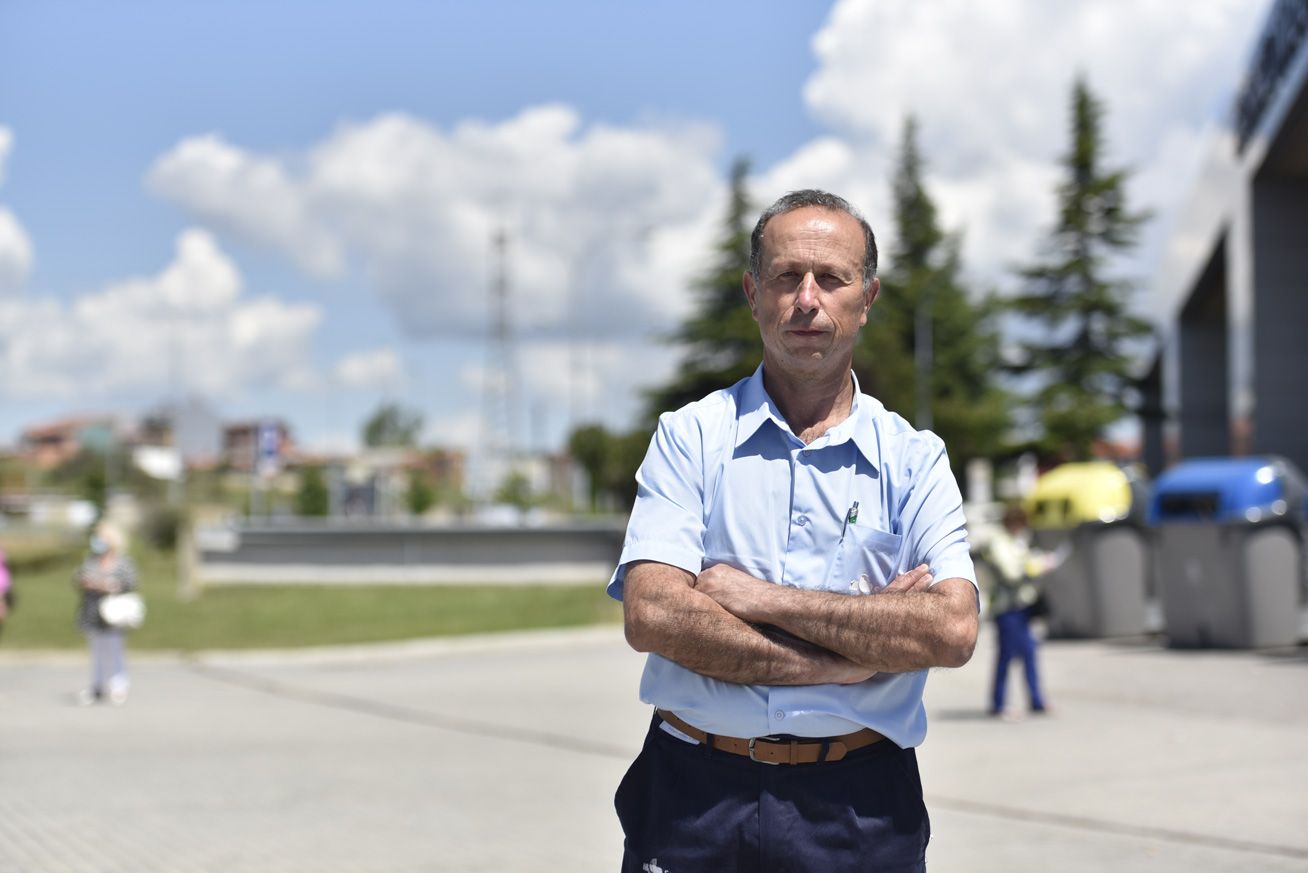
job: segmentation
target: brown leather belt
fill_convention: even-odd
[[[711,748],[746,757],[756,762],[770,764],[801,764],[840,761],[850,752],[884,740],[884,736],[868,728],[837,737],[787,740],[772,737],[740,738],[709,734],[687,723],[671,712],[656,709],[656,713],[663,721],[702,744],[708,743]]]

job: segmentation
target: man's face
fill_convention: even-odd
[[[880,286],[876,278],[865,292],[862,286],[865,240],[859,221],[842,212],[807,206],[772,218],[763,229],[760,274],[757,281],[747,272],[743,285],[765,346],[765,361],[791,374],[817,373],[834,367],[848,368],[860,327],[866,324],[868,310]]]

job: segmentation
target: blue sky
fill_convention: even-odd
[[[78,258],[40,258],[31,278],[36,287],[63,294],[161,263],[186,217],[142,191],[142,177],[154,159],[185,135],[216,131],[252,150],[294,151],[324,135],[344,119],[365,119],[387,110],[401,110],[443,126],[468,118],[503,119],[531,105],[560,102],[576,106],[587,120],[633,125],[649,119],[712,121],[721,129],[720,166],[746,152],[765,165],[779,160],[815,134],[818,126],[805,113],[798,87],[815,65],[807,44],[828,11],[824,3],[570,2],[299,2],[7,3],[0,7],[0,120],[19,136],[4,195],[42,247],[75,246]]]
[[[721,213],[725,170],[738,153],[753,157],[758,200],[812,184],[842,191],[885,227],[886,180],[904,113],[919,116],[931,183],[947,225],[964,233],[965,264],[978,289],[1010,283],[1009,265],[1029,256],[1049,218],[1072,76],[1081,70],[1107,103],[1110,155],[1135,169],[1132,195],[1159,214],[1127,272],[1145,281],[1138,307],[1149,311],[1147,286],[1206,145],[1224,116],[1267,1],[1202,0],[1179,19],[1168,2],[1079,3],[845,0],[835,3],[450,2],[0,3],[0,446],[41,419],[89,410],[135,414],[180,391],[201,394],[226,418],[280,413],[309,447],[347,448],[381,399],[399,400],[424,412],[430,442],[475,445],[485,372],[489,239],[496,226],[509,232],[524,426],[518,442],[552,447],[580,417],[626,425],[643,386],[670,372],[676,353],[658,340],[689,307],[688,281],[702,262]]]

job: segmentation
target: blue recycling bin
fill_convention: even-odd
[[[1154,533],[1164,630],[1171,646],[1253,648],[1295,645],[1299,639],[1304,598],[1304,555],[1302,531],[1305,487],[1302,473],[1285,459],[1273,456],[1196,459],[1180,463],[1155,480],[1148,518]]]

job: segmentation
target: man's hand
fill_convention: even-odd
[[[726,564],[718,563],[704,569],[696,578],[693,584],[694,589],[710,597],[730,613],[747,622],[754,624],[765,623],[765,601],[770,589],[775,587],[772,583],[759,580],[740,570]]]
[[[929,587],[934,579],[927,564],[922,564],[898,576],[882,589],[882,593],[896,591],[910,591],[923,590]]]

